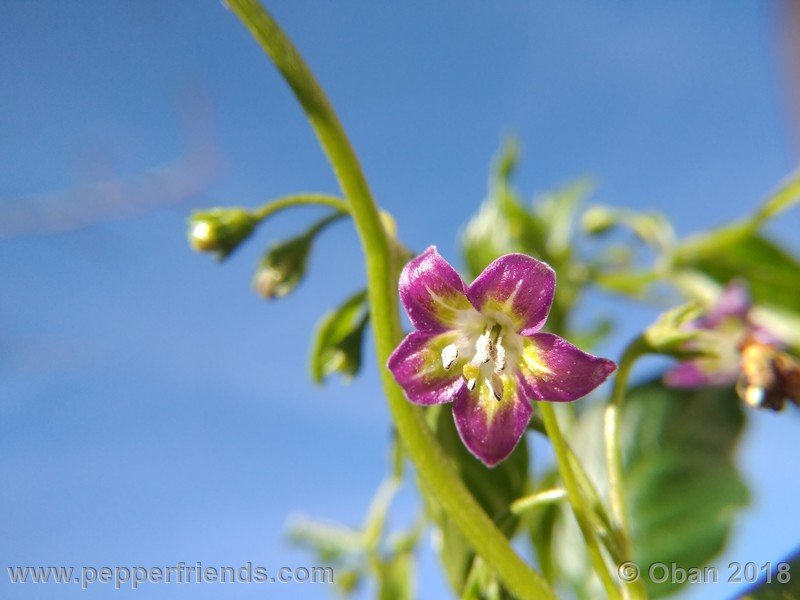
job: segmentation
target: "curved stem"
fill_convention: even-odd
[[[304,110],[334,170],[342,190],[349,203],[365,256],[371,315],[383,387],[397,431],[420,475],[473,548],[492,568],[511,593],[520,598],[556,598],[548,583],[518,556],[507,539],[481,508],[455,472],[427,425],[420,410],[407,401],[388,370],[383,366],[402,335],[397,302],[397,274],[392,248],[356,156],[340,123],[324,93],[297,50],[273,19],[256,0],[228,0],[228,4],[267,53],[293,91]]]
[[[548,435],[550,439],[567,495],[587,547],[592,565],[603,585],[609,598],[616,600],[621,598],[619,590],[611,576],[594,530],[591,514],[591,509],[586,503],[571,464],[570,457],[570,451],[561,431],[554,408],[551,403],[541,401],[538,405],[541,412]]]
[[[304,193],[284,196],[271,201],[252,211],[252,213],[260,222],[265,220],[276,213],[291,207],[301,205],[312,205],[327,206],[335,209],[343,213],[350,213],[350,208],[346,201],[340,198],[331,195],[321,194]]]

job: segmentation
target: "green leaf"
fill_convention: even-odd
[[[304,517],[293,520],[288,529],[288,537],[292,543],[311,549],[324,562],[333,562],[347,560],[352,556],[363,551],[364,545],[364,537],[363,533],[354,529],[338,524],[324,523]]]
[[[316,384],[320,384],[332,374],[338,372],[348,381],[360,371],[364,331],[369,318],[366,290],[362,290],[348,299],[339,307],[323,316],[318,325],[314,337],[309,363],[311,375]]]
[[[462,234],[461,241],[463,254],[465,259],[468,272],[471,278],[477,277],[489,263],[501,255],[517,251],[517,247],[511,237],[506,216],[493,198],[489,198],[483,202],[477,214],[469,221]]]
[[[675,390],[666,388],[657,380],[630,390],[623,407],[621,429],[624,458],[624,482],[630,516],[634,561],[641,566],[656,562],[673,563],[684,569],[705,565],[724,548],[738,514],[748,501],[748,492],[735,463],[735,451],[744,426],[742,404],[732,389]],[[573,518],[563,507],[543,508],[530,535],[538,535],[537,550],[541,557],[551,555],[555,568],[584,594],[592,595],[586,588],[588,563],[574,549],[580,538]],[[598,488],[604,494],[603,427],[603,406],[594,406],[584,412],[570,434],[571,444]],[[651,597],[660,597],[676,592],[680,584],[646,582]]]
[[[762,205],[757,212],[754,218],[756,222],[760,223],[768,219],[773,218],[800,202],[800,170],[796,170],[788,176],[780,183],[778,188]]]
[[[594,186],[589,178],[583,177],[539,198],[534,203],[534,211],[544,225],[543,229],[546,236],[546,252],[548,257],[557,257],[561,262],[571,255],[573,248],[573,228],[576,210],[580,204],[592,191]]]
[[[763,235],[755,233],[736,235],[730,230],[730,235],[723,236],[721,232],[693,238],[677,255],[677,265],[681,267],[689,267],[705,273],[722,285],[737,277],[742,277],[747,280],[755,303],[800,312],[800,260]]]
[[[488,515],[495,520],[501,530],[509,537],[516,531],[519,521],[509,510],[511,502],[524,495],[528,486],[528,475],[529,455],[524,439],[506,460],[491,470],[469,453],[460,438],[455,427],[450,406],[428,409],[429,420],[439,441],[467,487]],[[458,530],[443,514],[436,503],[421,487],[440,534],[439,553],[449,580],[456,594],[461,594],[471,570],[475,556]]]
[[[734,461],[734,453],[744,425],[743,406],[732,389],[708,389],[693,391],[667,389],[658,382],[634,388],[626,400],[622,430],[625,458],[625,483],[631,517],[635,559],[641,564],[672,562],[685,569],[706,564],[724,548],[738,513],[748,502],[748,492]],[[654,584],[647,582],[652,596],[660,596],[672,592],[679,584]]]
[[[412,552],[402,552],[393,556],[379,567],[378,578],[378,600],[412,600],[415,596],[415,560]]]

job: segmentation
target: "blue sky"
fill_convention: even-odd
[[[0,211],[23,211],[30,206],[71,207],[97,179],[138,177],[183,155],[195,141],[213,139],[221,162],[201,191],[183,203],[57,235],[32,235],[0,241],[0,474],[0,563],[9,564],[236,564],[251,560],[271,568],[312,562],[281,537],[288,516],[298,512],[357,524],[385,470],[389,422],[370,351],[365,376],[348,387],[336,381],[319,390],[308,381],[305,364],[309,337],[319,316],[363,284],[359,248],[350,224],[342,223],[325,232],[307,280],[291,299],[267,304],[248,290],[252,266],[268,241],[297,232],[317,212],[304,209],[271,222],[222,268],[186,249],[183,224],[190,208],[221,204],[254,205],[287,192],[337,190],[330,170],[293,98],[244,29],[219,2],[8,2],[0,6]],[[433,244],[457,262],[457,234],[485,193],[488,163],[504,132],[516,131],[525,147],[518,187],[531,195],[587,173],[597,178],[597,202],[662,210],[683,234],[743,214],[796,164],[778,42],[779,4],[719,1],[702,3],[482,2],[276,2],[270,7],[305,55],[343,118],[379,202],[396,217],[402,238],[414,249]],[[755,497],[721,563],[776,560],[800,539],[800,518],[788,499],[798,497],[800,485],[774,458],[796,456],[797,414],[757,415],[752,419],[740,456]],[[212,586],[153,586],[137,592],[141,598],[219,597],[220,589]],[[445,593],[436,566],[426,559],[421,576],[425,598]],[[323,597],[326,590],[305,586],[269,587],[268,597]],[[653,318],[650,310],[634,309],[615,340],[619,343]],[[41,598],[36,587],[10,586],[2,576],[4,598]],[[226,597],[252,597],[264,590],[240,585],[223,591]],[[799,226],[796,212],[774,229],[786,239]],[[414,505],[409,493],[400,499],[398,521],[409,518]],[[48,588],[48,597],[75,597],[79,588]],[[729,590],[690,591],[689,597],[723,597]],[[86,597],[107,597],[100,586]]]

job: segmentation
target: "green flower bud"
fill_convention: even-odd
[[[253,289],[266,299],[285,297],[299,284],[306,272],[313,236],[301,235],[272,245],[260,262],[253,277]]]
[[[314,224],[303,234],[274,244],[270,247],[259,264],[253,278],[253,287],[257,293],[268,299],[283,297],[292,292],[305,276],[312,245],[318,234],[330,224],[344,217],[345,213],[337,212],[322,219]]]
[[[669,310],[662,314],[644,333],[644,338],[651,351],[681,359],[693,358],[701,356],[715,356],[717,353],[715,348],[717,340],[706,330],[690,326],[703,312],[703,308],[698,304],[692,302]]]
[[[594,235],[599,235],[605,233],[615,226],[616,220],[612,211],[605,207],[601,206],[595,206],[585,211],[581,219],[581,224],[583,229],[587,234]]]
[[[235,207],[233,208],[217,208],[204,212],[195,212],[189,219],[188,240],[193,249],[199,252],[216,252],[220,258],[225,258],[245,239],[251,234],[257,222],[256,218],[249,212],[242,208]]]

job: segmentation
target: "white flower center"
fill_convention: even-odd
[[[474,352],[470,360],[462,366],[462,375],[466,382],[468,389],[473,390],[481,377],[485,382],[487,387],[497,401],[502,400],[504,392],[503,380],[501,376],[506,367],[506,348],[503,343],[503,328],[499,325],[490,323],[477,338],[474,343]],[[442,364],[445,370],[450,369],[459,357],[459,344],[453,343],[444,347],[441,353]],[[468,356],[470,348],[467,344],[467,348],[462,348]]]

